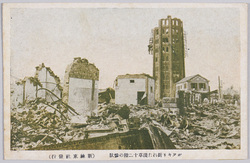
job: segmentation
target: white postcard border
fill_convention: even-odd
[[[71,158],[66,160],[132,160],[143,159],[147,160],[158,159],[247,159],[247,143],[247,124],[247,85],[247,4],[211,4],[206,3],[200,4],[183,4],[179,3],[175,4],[157,3],[152,4],[148,3],[143,4],[141,3],[121,3],[117,4],[113,3],[72,3],[47,3],[43,4],[35,3],[15,3],[11,4],[3,4],[3,60],[4,96],[4,159],[37,160],[60,160],[58,157],[59,154],[70,155]],[[63,8],[68,8],[192,8],[196,7],[203,8],[219,8],[223,7],[232,8],[240,8],[240,30],[241,52],[241,124],[241,150],[68,150],[32,151],[11,151],[10,148],[10,8]],[[140,157],[124,158],[120,157],[114,158],[110,158],[110,153],[151,153],[182,154],[178,157],[156,157],[146,158]],[[94,154],[94,158],[73,158],[74,153],[79,156],[82,154],[88,155],[89,154]],[[56,158],[51,158],[53,154]]]

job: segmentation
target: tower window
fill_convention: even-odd
[[[155,59],[156,63],[158,60],[157,56]]]
[[[166,43],[168,43],[168,38],[163,38],[163,42]]]
[[[166,52],[168,52],[168,46],[166,49]]]
[[[168,34],[168,27],[166,30],[166,34]]]
[[[130,80],[130,83],[135,83],[135,81],[134,80]]]

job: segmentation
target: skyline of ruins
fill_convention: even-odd
[[[11,12],[12,19],[11,26],[11,35],[15,34],[18,37],[12,37],[11,42],[13,45],[11,56],[11,64],[16,66],[11,67],[11,77],[23,79],[26,76],[33,76],[34,67],[42,63],[49,67],[63,80],[66,67],[74,57],[80,57],[85,58],[96,65],[100,70],[100,88],[112,87],[115,79],[118,75],[141,73],[146,73],[152,75],[153,58],[149,55],[147,47],[151,29],[157,25],[159,19],[165,18],[169,15],[180,18],[183,22],[183,27],[187,34],[187,45],[190,50],[185,58],[186,76],[200,74],[210,80],[211,90],[217,89],[218,83],[218,75],[223,80],[225,89],[233,85],[237,90],[240,86],[240,82],[239,29],[238,10],[218,9],[213,9],[144,9],[98,9],[98,11],[91,9],[46,9],[46,11],[42,9],[34,11],[30,9],[16,9]],[[206,23],[202,18],[207,15]],[[98,17],[102,14],[102,20]],[[196,15],[199,11],[200,15]],[[223,17],[227,14],[227,18]],[[140,14],[143,11],[144,15]],[[216,15],[216,21],[214,21]]]

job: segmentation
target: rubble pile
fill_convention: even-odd
[[[122,106],[118,105],[113,105],[105,106],[105,109],[101,112],[99,116],[92,116],[87,118],[86,124],[76,126],[70,123],[70,119],[68,116],[68,112],[66,108],[60,103],[52,102],[46,102],[46,99],[38,98],[35,100],[28,101],[23,105],[20,104],[18,107],[12,107],[11,114],[11,149],[15,150],[36,148],[35,147],[60,143],[72,141],[85,139],[93,137],[103,136],[112,133],[123,132],[127,132],[128,128],[127,119],[128,119],[130,110],[126,105]]]
[[[187,126],[183,129],[179,128],[174,129],[170,135],[170,139],[174,142],[176,147],[180,149],[240,149],[240,107],[231,105],[213,105],[209,104],[207,105],[200,105],[187,108],[186,116],[179,118],[186,121]]]
[[[175,145],[177,149],[240,149],[240,107],[229,104],[225,104],[217,105],[207,104],[203,105],[194,105],[191,107],[185,108],[185,115],[176,114],[172,114],[166,109],[159,106],[152,107],[148,106],[133,105],[129,106],[130,112],[128,122],[129,130],[139,129],[147,123],[152,123],[156,126],[160,127],[170,138]],[[116,105],[110,105],[105,106],[111,110],[120,106]]]
[[[177,149],[240,149],[240,107],[229,104],[214,105],[210,104],[202,105],[192,105],[194,106],[184,108],[184,115],[169,113],[169,110],[159,105],[153,107],[145,105],[134,105],[100,104],[98,115],[89,116],[86,121],[86,124],[76,125],[71,124],[65,107],[60,104],[55,102],[49,103],[42,99],[39,98],[35,100],[26,102],[24,105],[20,105],[16,108],[12,108],[11,115],[11,123],[12,127],[11,132],[12,136],[11,145],[12,150],[36,148],[34,147],[79,140],[107,135],[113,133],[118,133],[141,129],[146,124],[150,124],[159,128],[167,134]]]
[[[63,142],[63,136],[65,136],[68,129],[68,118],[66,113],[66,109],[58,103],[47,103],[44,99],[38,98],[36,100],[26,101],[24,105],[19,105],[15,108],[16,107],[11,108],[11,147],[13,150],[22,149],[32,148],[41,145],[45,145]]]

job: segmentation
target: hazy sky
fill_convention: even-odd
[[[217,89],[219,75],[223,81],[224,89],[233,85],[238,89],[240,86],[240,30],[239,10],[235,8],[191,8],[141,9],[74,9],[70,9],[11,9],[11,76],[17,78],[23,78],[26,76],[33,76],[35,72],[35,67],[42,63],[49,67],[63,80],[66,66],[72,62],[74,57],[80,57],[88,59],[90,63],[94,63],[100,70],[99,88],[112,87],[116,76],[120,74],[133,73],[147,73],[152,75],[152,60],[153,56],[148,54],[147,46],[152,28],[157,27],[159,19],[165,18],[169,15],[179,18],[184,22],[183,27],[187,34],[187,44],[189,49],[188,54],[185,59],[186,72],[186,76],[199,74],[207,78],[210,82],[211,89]]]

